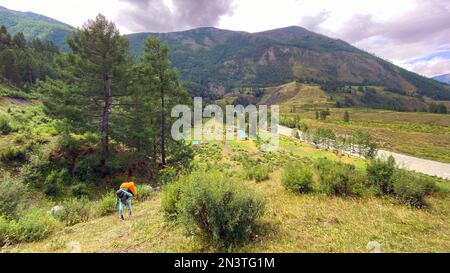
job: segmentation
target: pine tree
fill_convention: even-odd
[[[144,54],[142,60],[143,67],[147,72],[149,78],[153,79],[153,84],[151,85],[158,94],[160,103],[159,108],[160,115],[159,122],[160,137],[161,143],[161,157],[162,165],[165,166],[167,162],[166,149],[166,145],[168,137],[167,133],[168,127],[167,117],[171,114],[166,110],[169,109],[182,99],[186,97],[187,93],[183,91],[180,85],[177,71],[170,68],[169,53],[169,48],[167,44],[162,45],[158,39],[154,37],[149,37],[146,42],[144,50]]]
[[[67,41],[72,51],[60,62],[62,67],[62,74],[67,84],[53,81],[42,88],[47,90],[47,98],[44,102],[49,113],[58,118],[66,120],[73,130],[80,132],[97,131],[101,137],[101,165],[105,166],[109,151],[110,129],[110,116],[119,97],[124,95],[126,82],[124,78],[126,66],[128,62],[127,57],[128,41],[125,37],[121,36],[114,23],[110,22],[102,15],[98,15],[95,20],[90,20]]]
[[[13,43],[16,47],[21,48],[25,48],[27,46],[27,42],[23,33],[22,32],[18,32],[20,33],[15,34],[13,38]]]

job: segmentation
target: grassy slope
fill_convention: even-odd
[[[268,200],[268,210],[263,219],[264,227],[250,243],[232,250],[238,252],[365,252],[368,241],[375,240],[382,244],[382,250],[386,252],[450,252],[450,197],[431,197],[432,208],[428,210],[415,210],[402,205],[398,205],[390,198],[363,197],[358,199],[344,198],[331,198],[319,194],[297,195],[286,192],[281,186],[281,169],[276,169],[271,175],[270,180],[262,183],[247,182]],[[83,252],[207,252],[216,251],[204,246],[200,241],[185,234],[181,227],[165,219],[160,207],[160,201],[162,194],[158,193],[151,200],[135,206],[135,216],[131,219],[121,223],[116,215],[105,217],[66,229],[48,239],[41,242],[19,245],[7,250],[11,252],[63,252],[68,251],[66,244],[70,242],[80,242]],[[231,164],[231,168],[242,171],[242,166],[232,161],[231,157],[244,151],[250,153],[252,157],[260,156],[254,143],[235,141],[221,147],[218,159],[221,163]],[[293,140],[281,139],[282,155],[287,161],[291,157],[312,155],[316,157],[326,156],[336,160],[340,160],[332,154],[317,150]],[[360,160],[344,157],[343,160],[355,163],[363,169],[364,163]],[[443,183],[448,190],[448,183]]]

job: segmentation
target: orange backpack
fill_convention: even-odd
[[[134,196],[138,195],[137,194],[137,189],[134,182],[127,182],[123,183],[120,187],[122,189],[129,190],[133,195]]]

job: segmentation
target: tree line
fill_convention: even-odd
[[[30,41],[26,40],[24,35],[21,31],[13,36],[9,33],[5,26],[0,26],[0,81],[13,85],[26,91],[39,80],[43,80],[48,77],[52,78],[56,78],[55,62],[55,58],[59,53],[58,47],[49,41],[42,41],[36,38]]]
[[[292,134],[292,136],[312,144],[317,148],[321,148],[327,150],[333,150],[337,155],[356,154],[365,158],[374,158],[377,154],[378,150],[378,146],[374,138],[366,131],[358,130],[349,135],[337,135],[332,129],[326,128],[311,128],[298,116],[293,117],[280,117],[280,124],[288,127],[294,129]]]

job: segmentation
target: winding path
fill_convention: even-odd
[[[388,151],[383,150],[379,150],[378,157],[382,158],[386,158],[390,156],[393,156],[400,168],[409,170],[413,171],[450,180],[450,164],[419,158],[411,156]],[[284,126],[279,126],[279,134],[288,137],[292,137],[292,129]]]

